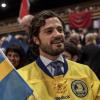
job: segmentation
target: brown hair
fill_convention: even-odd
[[[55,13],[53,11],[47,10],[43,10],[45,11],[42,11],[35,16],[31,24],[32,25],[30,31],[30,35],[33,36],[38,36],[40,29],[40,27],[44,25],[45,24],[45,20],[52,17],[57,17],[61,22],[62,23],[64,32],[65,32],[65,25],[61,18]]]

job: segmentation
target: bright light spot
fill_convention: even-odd
[[[7,6],[6,3],[2,3],[1,6],[1,7],[5,8]]]

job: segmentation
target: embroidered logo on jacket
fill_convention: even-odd
[[[82,81],[80,80],[76,80],[72,82],[71,87],[73,92],[76,96],[81,97],[81,98],[86,96],[88,92],[88,90],[87,85]]]

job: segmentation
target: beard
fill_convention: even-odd
[[[64,51],[64,47],[58,49],[54,49],[49,46],[45,45],[41,45],[40,48],[42,51],[52,56],[56,56],[60,54]]]
[[[64,40],[62,39],[57,39],[59,40],[55,39],[53,40],[52,40],[50,44],[45,44],[41,43],[40,46],[40,50],[41,48],[42,52],[48,53],[46,54],[53,56],[57,56],[63,52],[64,50]]]

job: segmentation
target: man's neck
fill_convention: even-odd
[[[40,52],[40,56],[42,56],[48,59],[53,60],[55,60],[61,55],[53,56],[43,52]]]
[[[40,54],[40,56],[42,56],[51,60],[56,60],[59,56],[60,55],[56,56],[46,55]]]

